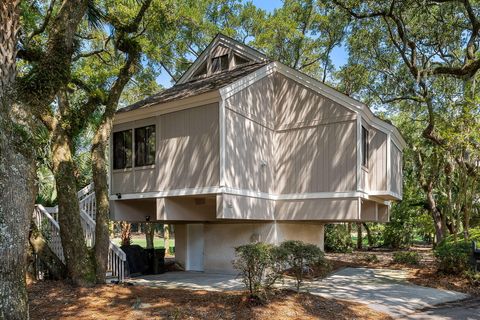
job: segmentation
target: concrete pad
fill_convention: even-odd
[[[307,284],[310,293],[332,298],[355,301],[368,304],[372,309],[390,314],[395,317],[405,316],[414,312],[419,309],[431,307],[438,304],[465,299],[467,295],[458,292],[418,286],[407,282],[408,272],[400,270],[357,268],[345,268],[322,280]]]
[[[457,292],[424,287],[407,282],[408,272],[400,270],[356,268],[345,268],[321,280],[309,281],[304,283],[303,290],[323,297],[354,301],[367,304],[372,309],[390,314],[394,317],[404,317],[412,314],[417,310],[431,307],[438,304],[465,299],[467,295]],[[164,274],[147,276],[128,280],[134,284],[169,288],[218,291],[227,290],[245,290],[241,280],[232,275],[212,274],[197,272],[168,272]],[[278,286],[294,288],[294,283],[292,279],[288,279]]]
[[[240,280],[235,278],[233,275],[215,274],[188,271],[184,272],[180,271],[170,272],[157,275],[150,275],[128,279],[128,282],[137,285],[142,285],[156,287],[162,287],[170,289],[178,289],[201,290],[213,291],[236,290],[244,290],[244,286]]]
[[[402,318],[402,320],[471,320],[480,320],[480,298],[475,298],[458,302],[442,304],[429,309],[420,311]]]

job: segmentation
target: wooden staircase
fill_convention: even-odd
[[[60,236],[60,227],[58,223],[58,206],[45,208],[41,205],[37,204],[34,211],[33,216],[34,221],[37,227],[45,236],[50,248],[57,256],[61,260],[65,263]],[[93,184],[91,184],[77,192],[78,199],[79,197],[81,221],[85,240],[88,247],[92,247],[95,243],[95,225],[96,205]],[[110,240],[108,255],[108,259],[107,274],[109,279],[116,279],[120,282],[124,281],[126,274],[126,254],[121,248]]]

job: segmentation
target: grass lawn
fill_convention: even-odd
[[[132,237],[131,242],[131,244],[138,245],[139,245],[144,248],[146,248],[146,241],[145,237]],[[154,240],[154,246],[156,249],[160,249],[164,248],[164,239],[162,238],[155,237]],[[114,238],[113,241],[115,244],[120,245],[121,238]],[[174,238],[169,240],[170,244],[170,248],[175,246],[175,242]]]

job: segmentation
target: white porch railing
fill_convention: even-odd
[[[61,261],[65,263],[65,261],[60,235],[60,228],[58,223],[49,212],[48,212],[46,208],[39,204],[35,206],[33,219],[38,229],[46,240],[50,248],[54,253]]]
[[[58,206],[49,208],[46,208],[40,205],[36,205],[34,212],[34,220],[37,226],[44,236],[53,252],[65,263],[60,236],[60,227],[58,223]],[[80,204],[80,214],[82,226],[87,247],[93,247],[95,243],[95,225],[96,205],[93,184],[91,184],[80,190],[77,194]],[[125,274],[126,254],[122,249],[110,240],[108,255],[108,262],[107,271],[111,272],[112,276],[123,282],[125,278]]]

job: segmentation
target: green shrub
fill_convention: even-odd
[[[471,243],[462,240],[458,241],[450,241],[446,240],[438,244],[434,251],[434,253],[437,263],[439,271],[450,274],[459,274],[469,269],[471,250]]]
[[[259,242],[243,245],[235,248],[236,260],[233,261],[233,264],[236,269],[240,271],[240,276],[249,293],[251,298],[260,299],[273,285],[278,278],[279,273],[275,267],[276,263],[276,258],[273,251],[273,246],[271,245]]]
[[[378,256],[375,254],[364,254],[360,256],[359,257],[359,261],[365,262],[368,263],[378,263],[379,261]]]
[[[325,250],[329,252],[336,252],[343,253],[352,252],[353,245],[352,241],[351,236],[346,225],[344,224],[330,224],[325,226]]]
[[[471,266],[471,262],[472,246],[471,241],[476,241],[478,246],[480,243],[480,227],[469,229],[469,239],[464,241],[463,234],[451,235],[447,237],[434,249],[434,253],[439,271],[450,274],[460,274],[469,270]]]
[[[471,285],[478,286],[480,286],[480,272],[476,272],[472,270],[469,270],[464,273],[464,274],[466,278],[467,278]]]
[[[419,253],[414,251],[403,251],[399,252],[395,252],[393,256],[393,262],[398,263],[400,263],[410,265],[419,265],[420,263],[421,257]]]
[[[320,248],[312,244],[307,244],[300,241],[290,240],[282,243],[276,248],[277,253],[276,256],[280,261],[283,261],[282,265],[288,266],[296,280],[296,289],[299,291],[305,275],[309,273],[313,274],[314,267],[315,269],[322,265],[326,265],[327,263],[324,257],[324,254]]]

